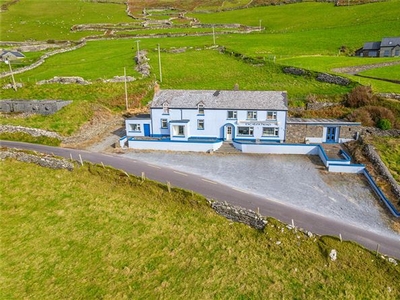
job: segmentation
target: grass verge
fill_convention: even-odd
[[[30,143],[41,144],[51,146],[58,146],[62,143],[59,139],[42,136],[35,137],[31,135],[24,133],[0,133],[0,140],[5,140],[18,141]]]
[[[86,164],[73,170],[52,170],[21,162],[7,160],[2,163],[1,200],[1,265],[0,299],[60,299],[66,296],[77,299],[99,298],[110,299],[122,298],[141,299],[161,298],[172,299],[184,298],[199,299],[283,299],[342,299],[346,298],[367,299],[397,299],[400,295],[400,268],[351,242],[343,242],[331,237],[309,237],[288,229],[278,221],[271,219],[264,231],[258,231],[242,224],[232,223],[214,213],[201,196],[175,188],[169,193],[167,187],[162,184],[140,179],[109,168]],[[338,250],[338,261],[332,261],[327,257],[331,249]]]

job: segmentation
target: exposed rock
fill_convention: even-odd
[[[106,83],[109,82],[117,83],[124,82],[125,82],[126,79],[126,82],[132,82],[136,80],[134,77],[130,76],[115,76],[111,79],[106,79],[102,81]]]
[[[90,82],[85,80],[81,77],[76,76],[68,77],[60,77],[56,76],[51,79],[47,80],[38,81],[36,84],[40,85],[45,84],[59,83],[62,84],[76,84],[87,85],[92,83]]]
[[[331,260],[332,261],[336,261],[337,259],[337,251],[334,249],[332,249],[329,254],[329,256]]]

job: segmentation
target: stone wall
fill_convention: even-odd
[[[66,48],[58,49],[54,51],[45,54],[36,62],[28,66],[14,70],[13,69],[13,74],[17,74],[25,72],[29,70],[31,70],[39,66],[44,63],[46,59],[54,55],[58,54],[75,50],[80,48],[86,45],[86,40],[83,40],[74,46]],[[0,74],[0,78],[3,78],[11,75],[11,71],[7,71]]]
[[[399,199],[399,205],[400,203],[400,187],[399,185],[393,177],[389,170],[383,162],[373,146],[368,144],[365,144],[363,148],[363,152],[364,154],[369,160],[373,165],[379,174],[383,177],[386,182],[388,182],[394,195]]]
[[[300,68],[292,67],[283,67],[283,72],[286,73],[301,76],[306,76],[313,77],[317,80],[323,82],[346,86],[353,82],[352,81],[348,79],[343,77],[325,73],[317,73],[313,74],[312,72]]]
[[[74,166],[71,162],[61,158],[57,158],[51,155],[41,154],[38,153],[34,154],[27,153],[23,151],[14,149],[1,149],[0,154],[0,160],[3,160],[7,158],[15,159],[23,162],[34,163],[43,167],[55,169],[62,169],[73,170]]]
[[[307,135],[307,127],[306,125],[294,124],[287,124],[286,127],[286,138],[285,142],[288,143],[305,143],[305,138]]]
[[[356,139],[358,135],[361,132],[362,128],[361,126],[341,126],[340,129],[340,138],[349,139]]]
[[[267,221],[260,215],[250,210],[235,206],[231,205],[226,202],[212,201],[210,206],[220,215],[235,222],[243,223],[259,230],[263,230],[267,223]]]
[[[0,133],[23,133],[36,137],[43,136],[56,139],[63,140],[62,136],[54,132],[44,130],[40,129],[24,127],[23,126],[5,125],[0,125]]]
[[[0,100],[0,113],[33,113],[45,115],[49,115],[56,112],[65,106],[69,105],[73,101],[51,100]]]
[[[286,143],[305,143],[306,136],[307,137],[323,138],[323,126],[321,125],[298,124],[287,124],[286,129]]]

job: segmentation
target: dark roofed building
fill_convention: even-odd
[[[395,56],[399,57],[400,55],[400,37],[393,37],[389,38],[383,38],[381,43],[380,54],[381,57],[395,57]]]
[[[25,57],[21,52],[17,51],[15,51],[3,50],[2,52],[1,50],[0,57],[1,61],[10,60],[15,60],[25,58]]]
[[[383,38],[382,41],[376,42],[366,42],[363,47],[355,51],[356,56],[367,57],[391,57],[400,56],[400,37],[389,37],[387,38]]]

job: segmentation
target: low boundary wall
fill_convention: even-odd
[[[132,138],[127,139],[129,149],[130,148],[141,150],[152,150],[175,151],[182,151],[205,152],[209,152],[214,151],[221,147],[223,141],[212,142],[200,141],[183,141],[185,142],[166,140],[136,140]],[[120,139],[120,144],[125,146],[126,137]]]
[[[382,191],[377,185],[367,170],[368,169],[364,169],[363,172],[363,173],[367,179],[372,189],[376,194],[378,197],[386,206],[395,217],[400,217],[400,213],[394,206],[387,198]]]

